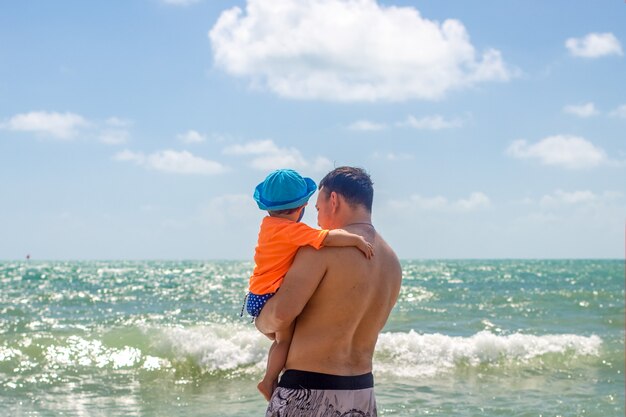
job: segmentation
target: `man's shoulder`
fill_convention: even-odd
[[[336,258],[339,253],[346,248],[344,247],[321,247],[318,249],[308,245],[306,246],[302,246],[298,248],[294,262],[301,263],[311,263],[328,265],[330,259]]]
[[[325,256],[329,249],[336,249],[331,247],[323,247],[316,249],[313,247],[308,245],[306,246],[300,246],[297,251],[297,257],[304,259],[320,259]]]

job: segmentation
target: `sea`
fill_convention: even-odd
[[[239,316],[253,262],[227,261],[30,261],[0,261],[0,416],[264,416],[266,402],[255,389],[263,373],[270,341],[256,331],[249,318]],[[403,260],[403,281],[399,300],[377,342],[373,365],[380,416],[555,416],[622,417],[625,413],[625,265],[623,260]]]

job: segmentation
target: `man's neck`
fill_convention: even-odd
[[[345,222],[342,227],[345,227],[359,225],[367,225],[372,226],[372,223],[371,218],[362,218],[360,219],[355,219],[349,220]]]
[[[372,226],[371,214],[365,210],[358,210],[351,213],[340,220],[339,228],[343,228],[351,226],[362,225],[368,225]]]

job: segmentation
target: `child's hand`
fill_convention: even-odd
[[[372,244],[366,241],[365,239],[361,238],[357,246],[358,249],[361,250],[367,259],[370,259],[374,256],[374,252]]]

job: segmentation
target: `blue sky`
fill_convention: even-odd
[[[375,184],[374,223],[402,258],[619,258],[624,256],[626,205],[626,4],[619,1],[468,1],[278,0],[218,1],[201,0],[23,1],[0,4],[0,259],[23,259],[28,253],[35,259],[251,259],[261,216],[251,197],[254,188],[273,168],[290,167],[318,181],[332,166],[355,165],[368,169]],[[315,210],[311,204],[304,221],[315,226]]]

